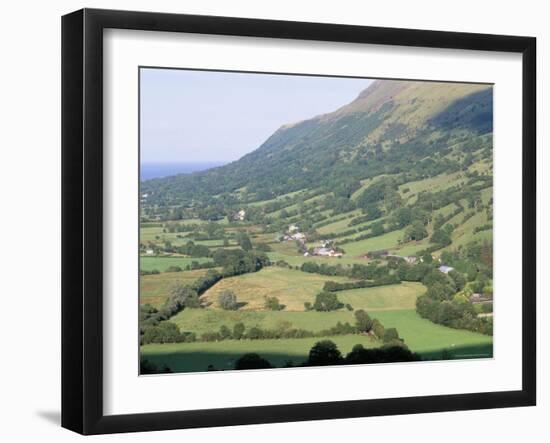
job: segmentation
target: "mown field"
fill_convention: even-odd
[[[320,292],[325,282],[330,280],[339,282],[352,281],[343,277],[331,277],[307,273],[291,269],[282,268],[273,266],[265,268],[258,272],[223,279],[205,293],[201,299],[217,308],[218,304],[218,296],[221,292],[229,290],[235,292],[240,303],[246,303],[240,310],[260,310],[264,308],[265,297],[277,297],[284,306],[286,311],[304,310],[304,302],[313,302],[316,294]]]

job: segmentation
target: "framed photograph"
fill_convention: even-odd
[[[62,17],[62,169],[63,175],[62,426],[83,434],[94,434],[536,405],[535,52],[535,38],[235,18],[84,9]]]

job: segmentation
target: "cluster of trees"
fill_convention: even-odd
[[[215,251],[212,256],[214,263],[218,266],[222,267],[222,273],[223,277],[227,277],[247,273],[258,271],[270,263],[268,258],[263,252],[251,251],[246,251],[242,249],[222,249],[220,248]]]
[[[160,271],[158,269],[146,270],[140,269],[140,275],[155,275],[160,274]]]
[[[355,279],[374,280],[380,280],[391,275],[391,269],[389,266],[380,264],[375,262],[371,262],[365,265],[355,263],[351,266],[341,265],[343,264],[330,265],[325,263],[319,264],[315,262],[306,262],[301,265],[300,269],[302,272],[315,273],[328,276],[341,276]]]
[[[324,312],[338,310],[345,306],[340,302],[337,297],[333,292],[323,291],[316,295],[314,303],[311,305],[308,301],[304,305],[307,310],[312,310]]]
[[[467,301],[454,299],[450,300],[439,300],[433,299],[425,295],[418,298],[416,308],[419,315],[436,323],[449,327],[459,329],[466,329],[488,335],[493,335],[493,322],[492,317],[478,317],[473,304]]]
[[[488,317],[479,318],[477,315],[476,309],[469,299],[460,292],[465,289],[467,282],[466,277],[461,273],[455,270],[445,274],[433,269],[423,276],[421,280],[427,288],[426,293],[418,298],[416,302],[416,309],[419,315],[430,320],[435,323],[458,329],[465,329],[489,335],[493,334],[493,323],[492,318]]]
[[[378,278],[374,281],[362,280],[351,282],[346,282],[342,283],[331,281],[326,281],[323,287],[323,291],[335,292],[353,289],[365,288],[372,287],[381,286],[402,283],[397,274],[391,274],[393,275],[388,275]]]
[[[299,365],[295,365],[288,361],[285,367],[296,367],[345,365],[358,364],[388,363],[401,362],[421,361],[421,359],[419,355],[410,351],[404,344],[397,344],[387,345],[377,348],[366,348],[361,344],[355,345],[349,353],[344,356],[338,348],[336,344],[330,340],[323,340],[316,343],[309,351],[307,360]],[[275,367],[268,360],[255,353],[250,353],[242,356],[235,362],[234,369],[238,370],[245,369],[266,369]]]
[[[306,338],[331,336],[357,334],[359,331],[356,326],[346,323],[338,322],[335,326],[319,331],[312,331],[299,328],[294,328],[290,322],[282,322],[277,328],[271,329],[263,328],[256,326],[248,328],[241,322],[235,324],[232,329],[223,324],[218,331],[211,331],[202,334],[197,340],[204,341],[243,340],[276,339],[283,339]]]
[[[210,257],[211,253],[210,248],[204,245],[196,244],[192,241],[189,241],[184,245],[174,248],[174,252],[192,257]]]

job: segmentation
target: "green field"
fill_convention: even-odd
[[[209,257],[194,257],[172,256],[165,257],[145,256],[140,256],[140,269],[146,271],[159,270],[157,271],[163,272],[167,269],[172,266],[178,266],[183,269],[194,261],[201,263],[204,263],[212,261]]]
[[[309,350],[315,343],[324,338],[307,338],[305,339],[271,340],[247,340],[237,341],[231,340],[222,342],[169,344],[159,345],[154,344],[141,347],[142,357],[155,363],[168,365],[174,372],[190,372],[205,371],[210,363],[217,369],[232,369],[235,361],[245,353],[254,352],[259,354],[276,366],[284,366],[289,360],[296,364],[303,362],[307,357]],[[338,344],[340,350],[346,353],[350,351],[355,344],[361,343],[366,347],[378,347],[380,343],[365,336],[354,335],[350,336],[326,337]]]
[[[144,357],[153,361],[166,364],[174,370],[184,372],[205,370],[208,364],[213,364],[218,368],[230,369],[237,358],[248,352],[257,352],[276,365],[281,365],[290,360],[299,363],[305,359],[311,346],[322,338],[309,338],[307,339],[253,340],[187,343],[156,345],[146,345],[141,348]],[[378,311],[372,315],[377,318],[387,327],[397,327],[400,335],[411,350],[420,354],[423,359],[437,359],[441,357],[441,350],[446,349],[453,358],[485,358],[492,357],[492,337],[461,330],[452,329],[437,325],[418,316],[414,310],[397,310],[395,311]],[[326,321],[329,327],[337,321],[353,321],[353,313],[341,311],[336,313],[318,313],[314,312],[296,313],[270,313],[262,318],[262,313],[242,313],[234,312],[229,314],[244,314],[240,319],[247,327],[256,326],[266,327],[281,321],[291,321],[294,327],[312,327]],[[382,344],[365,336],[357,335],[330,337],[343,353],[348,353],[357,342],[373,348]],[[208,310],[187,310],[188,320],[191,324],[191,317],[197,315],[192,321],[199,329],[208,323]],[[181,327],[187,324],[182,321],[185,311],[174,318],[183,330],[192,330]],[[220,324],[220,318],[213,317],[212,326]],[[227,320],[226,325],[232,324]],[[271,314],[282,314],[277,316]]]
[[[402,239],[404,234],[404,230],[397,230],[379,236],[342,245],[342,247],[348,255],[355,256],[365,255],[369,251],[387,250],[398,247],[398,241]]]

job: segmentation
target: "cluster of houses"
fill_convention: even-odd
[[[313,256],[336,257],[342,257],[343,253],[335,250],[332,246],[332,241],[328,240],[323,242],[322,242],[320,247],[315,247],[304,253],[304,256],[309,256],[309,255]]]
[[[412,256],[402,256],[391,254],[386,250],[381,250],[379,251],[371,251],[366,254],[363,258],[374,259],[379,258],[386,259],[390,258],[399,259],[403,259],[406,263],[411,264],[416,264],[423,261],[422,257]],[[441,273],[447,274],[455,269],[453,267],[441,264],[438,268]],[[441,263],[441,259],[432,257],[437,260]]]
[[[307,236],[301,232],[298,226],[294,224],[291,224],[286,231],[282,237],[282,241],[296,241],[300,243],[304,252],[304,256],[313,256],[336,257],[340,257],[344,254],[335,250],[331,245],[331,241],[326,241],[321,243],[321,246],[306,250],[306,244]]]
[[[303,244],[304,244],[307,239],[306,235],[304,233],[300,232],[299,227],[293,224],[288,227],[288,229],[286,232],[283,236],[283,241],[298,241]]]
[[[237,212],[233,214],[232,219],[235,221],[244,221],[246,216],[246,211],[243,209],[242,209]]]
[[[402,256],[391,254],[386,250],[381,250],[379,251],[370,251],[365,255],[361,258],[370,259],[390,259],[392,258],[397,259],[401,259],[405,260],[409,264],[415,264],[419,262],[422,262],[422,258],[415,256]]]
[[[303,256],[311,256],[309,255],[316,256],[337,257],[341,257],[344,255],[340,252],[337,252],[337,251],[331,248],[325,247],[316,247],[310,252],[312,253],[306,251]]]

